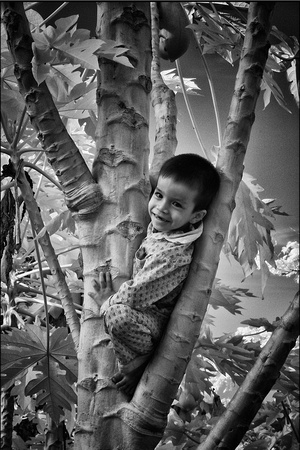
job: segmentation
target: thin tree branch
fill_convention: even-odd
[[[184,98],[188,112],[191,122],[201,149],[204,155],[208,160],[210,159],[206,150],[204,144],[198,131],[195,118],[192,109],[187,93],[185,88],[184,81],[179,60],[179,59],[175,61],[175,62],[177,70],[180,80],[182,90]]]
[[[8,129],[6,125],[6,121],[4,116],[3,115],[2,110],[1,112],[1,122],[4,133],[8,142],[11,144],[12,140],[12,137],[11,137]]]
[[[282,406],[283,408],[284,414],[287,420],[291,426],[292,429],[295,435],[296,439],[298,443],[300,442],[299,435],[291,418],[284,403],[284,401],[281,401]]]
[[[78,317],[75,310],[72,297],[67,284],[63,273],[52,245],[47,230],[39,240],[39,242],[43,250],[45,257],[46,258],[57,289],[60,295],[61,300],[65,313],[68,325],[70,329],[75,348],[77,351],[79,344],[80,326]],[[32,191],[25,175],[23,168],[21,167],[18,171],[18,185],[22,193],[33,228],[36,234],[37,234],[45,227],[37,204]]]
[[[47,355],[49,355],[50,343],[50,330],[49,317],[47,299],[46,290],[43,277],[41,261],[40,254],[38,246],[38,242],[34,239],[34,243],[35,247],[39,270],[41,282],[43,300],[44,302],[45,315],[46,319],[46,339],[47,337],[46,343],[46,347]],[[32,222],[31,220],[31,225],[34,238],[36,238],[36,233]]]
[[[236,13],[242,21],[243,22],[246,24],[247,22],[247,18],[243,16],[241,12],[231,3],[233,2],[226,2]]]
[[[205,57],[203,54],[200,44],[198,41],[196,34],[194,30],[192,30],[195,41],[200,53],[201,58],[203,63],[206,74],[210,89],[213,104],[216,122],[217,131],[218,137],[218,146],[221,147],[222,137],[221,129],[221,125],[219,111],[214,86],[211,75],[210,70]],[[183,9],[188,19],[188,15],[184,8]]]
[[[1,152],[10,156],[13,154],[13,151],[8,149],[2,149],[1,147]]]
[[[34,28],[33,28],[32,32],[37,31],[35,30],[45,24],[59,13],[69,2],[65,2],[51,14],[37,26]]]
[[[24,107],[24,108],[21,115],[19,122],[18,127],[15,134],[13,138],[12,146],[14,149],[17,145],[19,138],[21,134],[22,126],[26,113],[26,107]]]
[[[24,167],[29,167],[37,171],[50,181],[61,191],[62,189],[60,184],[52,177],[43,170],[36,165],[32,163],[26,161],[26,163],[24,160]]]

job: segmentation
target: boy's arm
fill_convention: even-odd
[[[193,249],[190,245],[177,247],[171,246],[146,258],[144,266],[136,275],[133,279],[125,282],[121,285],[117,293],[112,296],[109,301],[110,305],[120,303],[127,304],[133,308],[138,309],[150,306],[157,302],[178,287],[186,279],[192,256]]]

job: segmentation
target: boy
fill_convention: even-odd
[[[204,217],[211,202],[219,189],[220,179],[218,172],[210,162],[195,154],[183,154],[171,158],[164,163],[160,171],[156,187],[149,201],[148,210],[151,219],[146,236],[135,256],[132,279],[123,283],[117,292],[112,291],[111,273],[100,273],[100,283],[96,282],[94,286],[98,294],[91,295],[101,307],[99,315],[104,316],[106,330],[110,336],[119,365],[119,371],[111,378],[117,387],[128,395],[133,395],[136,386],[149,360],[163,333],[187,275],[192,258],[195,240],[202,234]]]

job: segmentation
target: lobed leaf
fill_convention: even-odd
[[[12,333],[8,335],[3,335],[1,341],[1,374],[3,375],[4,385],[7,385],[10,381],[23,376],[28,369],[31,377],[26,376],[27,384],[25,387],[25,395],[29,395],[38,394],[37,401],[37,405],[43,405],[44,411],[49,413],[53,420],[58,423],[61,415],[63,415],[63,408],[71,409],[72,403],[76,403],[76,395],[71,385],[77,380],[77,360],[73,342],[71,337],[66,328],[60,328],[54,329],[50,335],[49,352],[47,350],[47,338],[46,329],[35,325],[26,325],[24,330],[13,329]]]
[[[182,93],[181,83],[180,80],[179,76],[174,74],[175,68],[172,69],[161,71],[161,75],[165,84],[172,90],[176,93]],[[195,78],[183,78],[185,88],[187,93],[193,95],[202,95],[197,91],[201,90],[201,88],[197,86],[198,85],[194,82]]]
[[[58,364],[51,358],[49,361],[45,359],[39,362],[35,369],[41,371],[37,375],[37,377],[29,382],[25,388],[25,395],[30,395],[39,394],[36,399],[37,406],[42,405],[45,412],[48,412],[55,422],[59,423],[60,416],[63,415],[63,408],[71,409],[71,402],[75,404],[77,399],[75,393],[71,386],[67,383],[63,372],[59,370]]]
[[[253,273],[254,269],[262,267],[268,274],[268,267],[263,265],[265,261],[273,265],[274,247],[269,233],[275,228],[272,223],[267,219],[267,215],[273,217],[272,211],[259,197],[259,192],[263,189],[258,185],[253,184],[254,179],[245,173],[241,182],[236,195],[236,207],[233,212],[228,232],[228,237],[224,247],[225,254],[231,253],[240,264],[246,277]],[[258,257],[262,258],[259,265]]]

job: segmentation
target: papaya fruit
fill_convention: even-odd
[[[180,3],[180,2],[175,1],[173,2],[158,2],[159,20],[159,55],[162,59],[169,60],[172,62],[176,60],[186,52],[188,48],[190,40],[190,30],[185,27],[189,25],[189,21]]]

